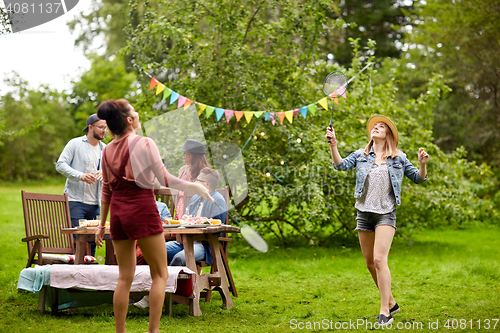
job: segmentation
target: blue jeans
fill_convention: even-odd
[[[79,226],[79,220],[81,219],[94,220],[98,214],[100,216],[100,209],[99,205],[91,205],[80,202],[69,201],[70,214],[72,226],[74,228]],[[96,242],[89,242],[91,246],[91,255],[95,257],[96,247]],[[74,235],[74,239],[76,239],[76,235]]]
[[[186,262],[185,253],[183,245],[175,241],[167,241],[166,244],[167,254],[168,260],[171,266],[185,266]],[[193,244],[195,260],[196,262],[201,261],[205,259],[205,249],[203,244]]]

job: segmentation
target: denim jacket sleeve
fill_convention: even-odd
[[[346,171],[356,167],[357,158],[360,153],[361,150],[357,150],[349,155],[349,156],[343,159],[342,159],[341,163],[340,163],[336,165],[332,162],[332,163],[334,167],[337,171]]]
[[[428,176],[426,174],[426,178],[422,178],[419,174],[419,169],[418,169],[406,158],[405,157],[404,170],[404,175],[415,183],[420,184],[427,180]]]
[[[56,170],[61,174],[66,177],[75,181],[81,180],[83,172],[75,169],[71,167],[75,154],[79,147],[79,143],[78,139],[72,139],[65,147],[62,152],[56,164]]]

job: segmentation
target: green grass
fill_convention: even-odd
[[[272,246],[267,254],[256,253],[239,239],[230,248],[230,265],[238,288],[239,298],[233,298],[234,307],[228,310],[223,308],[220,296],[214,294],[211,303],[201,303],[202,317],[191,317],[186,306],[174,304],[173,317],[164,316],[161,322],[162,332],[275,332],[320,331],[320,325],[311,330],[294,329],[292,323],[313,327],[315,322],[332,325],[364,320],[358,331],[365,331],[366,321],[374,324],[379,305],[379,296],[366,268],[358,246],[354,241],[326,248],[306,247],[282,249]],[[466,331],[471,331],[469,320],[473,320],[474,330],[479,332],[477,320],[500,318],[500,228],[496,226],[459,230],[427,230],[416,234],[411,245],[401,239],[396,240],[391,250],[389,261],[393,279],[393,292],[402,310],[395,318],[394,326],[399,323],[405,332],[429,331],[429,323],[438,321],[440,331],[445,330],[444,325],[447,319],[468,320]],[[114,322],[112,304],[91,308],[82,308],[75,314],[63,313],[56,317],[49,315],[39,316],[37,310],[37,294],[16,291],[18,277],[27,259],[26,246],[20,240],[24,235],[20,190],[19,186],[0,187],[0,220],[2,252],[0,263],[0,332],[25,332],[29,330],[47,332],[114,332]],[[147,330],[148,312],[131,306],[127,320],[128,332],[143,332]],[[29,191],[48,193],[62,193],[62,186],[32,186],[23,188]],[[494,330],[500,331],[500,321]],[[415,325],[422,323],[422,328]]]

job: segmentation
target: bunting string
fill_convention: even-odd
[[[194,103],[198,108],[198,114],[200,117],[204,111],[207,119],[213,114],[215,114],[216,120],[220,121],[223,115],[228,123],[234,114],[237,123],[244,117],[248,124],[254,117],[259,120],[263,115],[265,121],[271,121],[273,126],[279,121],[279,125],[283,125],[285,118],[291,125],[296,117],[300,113],[305,120],[308,115],[315,116],[318,109],[318,104],[322,109],[328,110],[328,99],[332,99],[332,103],[339,104],[338,96],[335,92],[330,96],[325,97],[313,103],[292,110],[276,112],[268,111],[239,111],[220,108],[198,102],[183,96],[166,86],[141,68],[136,64],[134,64],[137,68],[151,78],[149,89],[150,91],[154,89],[156,95],[162,94],[162,99],[168,100],[170,105],[177,102],[177,107],[187,109]],[[348,81],[345,85],[349,84],[354,78],[374,63],[370,62],[359,72]],[[340,95],[347,100],[346,91]]]

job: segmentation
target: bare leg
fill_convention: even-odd
[[[166,282],[168,277],[167,260],[167,255],[164,236],[161,233],[137,240],[146,260],[150,267],[150,272],[152,279],[152,283],[149,295],[150,314],[149,323],[149,333],[155,333],[159,332],[159,327],[165,295]]]
[[[375,228],[375,240],[374,244],[373,257],[377,278],[377,283],[381,298],[381,302],[380,313],[389,316],[389,312],[391,305],[391,299],[393,300],[391,292],[391,274],[388,265],[388,256],[389,252],[395,232],[395,229],[391,226],[381,225]]]
[[[366,231],[358,230],[358,236],[362,252],[368,269],[378,289],[379,286],[378,283],[377,273],[374,261],[374,252],[376,232],[370,232]],[[394,306],[396,302],[395,302],[394,298],[391,292],[389,303],[390,307]]]
[[[113,240],[113,245],[116,252],[116,257],[119,268],[119,276],[116,288],[113,297],[113,305],[115,318],[116,332],[120,333],[125,332],[125,322],[128,309],[130,289],[134,278],[136,262],[135,249],[135,240],[118,240],[120,241]]]

